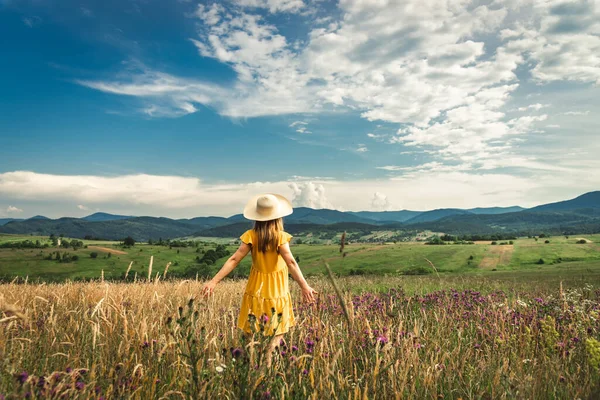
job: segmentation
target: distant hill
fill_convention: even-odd
[[[477,214],[485,214],[490,215],[510,213],[515,212],[519,212],[527,209],[519,206],[513,206],[511,207],[499,207],[483,208],[479,208],[467,209],[470,213]]]
[[[210,227],[216,227],[231,224],[231,222],[229,219],[222,217],[196,217],[189,219],[180,219],[177,221],[185,222],[189,223],[193,225],[209,228]]]
[[[364,219],[381,222],[404,222],[419,215],[423,213],[422,211],[401,210],[401,211],[371,211],[349,212],[346,213],[357,216]]]
[[[532,211],[560,211],[581,209],[590,208],[600,208],[600,191],[593,191],[595,192],[590,192],[570,200],[547,204],[538,206],[530,209]]]
[[[456,215],[469,214],[473,214],[470,212],[465,210],[459,209],[439,209],[435,210],[424,212],[404,222],[407,224],[412,224],[419,223],[436,221],[449,216]]]
[[[107,221],[119,220],[132,218],[132,216],[115,215],[107,213],[99,212],[92,214],[85,217],[81,218],[83,220],[92,222]]]
[[[89,221],[73,218],[62,218],[55,220],[31,220],[16,222],[12,222],[0,227],[2,233],[9,233],[16,234],[31,233],[39,235],[63,234],[68,237],[83,238],[88,236],[110,240],[120,240],[129,235],[139,241],[144,241],[149,239],[170,238],[185,236],[198,230],[199,226],[166,218],[144,217],[136,217],[127,219],[107,221]]]
[[[0,218],[0,226],[2,226],[10,222],[17,221],[22,221],[22,219],[6,218]]]
[[[28,220],[50,220],[50,218],[49,218],[41,215],[37,215],[27,219]]]
[[[578,231],[584,233],[600,232],[600,191],[588,193],[571,200],[544,205],[525,210],[520,207],[459,209],[441,209],[423,212],[410,210],[373,212],[343,212],[334,210],[297,207],[293,214],[285,218],[286,230],[300,232],[332,231],[336,229],[352,229],[364,231],[399,230],[429,230],[450,233],[530,232],[534,234],[545,230],[555,232]],[[235,237],[253,224],[239,214],[228,218],[218,217],[202,217],[175,220],[167,218],[145,217],[131,217],[101,213],[96,213],[83,218],[62,218],[54,220],[39,216],[24,220],[0,219],[0,233],[49,235],[53,233],[80,238],[88,236],[106,239],[121,239],[130,235],[138,240],[174,238],[193,235]]]
[[[332,224],[342,222],[352,222],[370,224],[376,223],[376,220],[365,218],[348,213],[335,210],[325,209],[313,209],[305,207],[295,207],[293,213],[285,218],[286,223],[290,223],[294,224],[299,223],[328,224]],[[240,213],[229,218],[229,222],[241,222],[246,220]]]
[[[494,215],[488,215],[466,214],[449,216],[436,221],[406,225],[405,227],[419,230],[426,229],[453,234],[487,234],[501,232],[510,232],[535,235],[542,233],[593,233],[600,232],[600,208],[590,208],[565,211],[536,211],[528,210],[519,212]]]

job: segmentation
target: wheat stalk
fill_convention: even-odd
[[[148,274],[148,281],[151,281],[152,275],[153,256],[151,256],[149,265]]]
[[[125,274],[125,280],[127,279],[128,275],[129,271],[130,272],[133,262],[134,261],[131,261]]]
[[[426,261],[428,262],[435,272],[438,278],[440,278],[439,274],[435,266],[429,259],[425,258]]]
[[[168,262],[165,268],[165,270],[163,274],[163,279],[165,279],[169,268],[171,264],[171,262]]]

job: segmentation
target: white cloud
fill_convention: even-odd
[[[304,1],[300,0],[233,0],[236,4],[244,7],[261,8],[268,9],[271,13],[284,12],[294,13],[297,12],[305,7]]]
[[[579,116],[587,115],[590,113],[589,110],[585,110],[587,111],[571,111],[565,112],[562,114],[566,115],[570,115]]]
[[[10,205],[9,205],[5,211],[8,214],[22,213],[23,211],[23,210],[14,206]]]
[[[368,148],[363,144],[359,144],[358,148],[355,150],[360,153],[368,152]]]
[[[42,19],[40,17],[36,16],[30,16],[26,17],[23,17],[22,20],[25,25],[30,28],[32,28],[37,25],[39,25],[42,21]]]
[[[560,128],[560,125],[556,124],[550,124],[545,126],[548,128],[552,128],[555,129]]]
[[[451,0],[440,2],[431,0],[387,1],[341,0],[326,26],[323,20],[309,28],[306,37],[294,38],[275,25],[278,21],[254,13],[267,8],[271,13],[304,11],[308,7],[301,0],[238,0],[235,6],[225,2],[198,6],[195,17],[201,22],[197,36],[190,39],[202,57],[212,58],[230,67],[238,75],[232,83],[220,86],[199,79],[183,78],[144,68],[137,71],[127,71],[119,78],[109,81],[89,80],[78,83],[105,92],[142,98],[145,104],[139,110],[150,117],[177,116],[197,112],[199,105],[210,106],[222,115],[236,118],[293,114],[305,114],[350,110],[369,120],[400,124],[391,142],[413,147],[436,157],[438,162],[452,165],[479,159],[489,165],[501,163],[501,158],[520,157],[519,145],[540,132],[540,124],[548,114],[509,118],[506,109],[524,88],[523,81],[529,79],[540,85],[555,81],[571,81],[587,85],[600,83],[600,8],[591,2],[565,3],[552,0],[497,1]],[[518,111],[540,111],[551,106],[542,102],[518,107]],[[305,123],[295,125],[291,125],[298,134],[310,133]],[[565,115],[585,115],[573,110]],[[368,137],[377,140],[383,139],[372,133]],[[355,150],[366,151],[366,146]],[[516,74],[521,69],[527,73]]]
[[[87,206],[81,205],[77,205],[77,208],[80,210],[84,211],[88,211],[90,210]]]
[[[292,201],[295,206],[315,208],[318,209],[334,209],[333,205],[328,201],[323,184],[313,183],[315,182],[295,183],[289,183],[289,187],[293,190],[293,196]]]
[[[234,184],[204,184],[201,179],[180,176],[130,175],[112,177],[55,175],[21,171],[0,173],[0,199],[37,202],[36,213],[47,214],[46,207],[63,210],[57,217],[70,214],[73,204],[86,204],[87,207],[131,215],[160,215],[174,217],[186,217],[206,215],[232,215],[240,212],[241,208],[253,194],[268,192],[280,193],[291,199],[296,207],[331,208],[356,211],[372,209],[385,203],[382,196],[357,196],[356,193],[379,193],[408,209],[420,210],[447,207],[507,206],[516,204],[527,206],[574,197],[587,191],[596,190],[600,177],[600,161],[589,163],[587,174],[577,174],[578,179],[572,179],[578,169],[580,154],[562,155],[548,163],[524,159],[507,159],[504,168],[518,163],[525,168],[537,167],[535,175],[518,177],[507,173],[493,173],[484,168],[468,173],[457,168],[453,170],[437,165],[409,170],[387,169],[398,174],[382,179],[341,181],[337,180],[299,177],[293,181],[253,182]]]
[[[384,194],[379,192],[375,192],[373,195],[371,202],[371,208],[372,210],[383,211],[391,210],[391,207],[392,208],[387,196]]]
[[[526,111],[532,109],[538,111],[543,108],[549,107],[551,105],[547,104],[543,104],[537,103],[536,104],[532,104],[527,106],[521,107],[518,108],[518,111]]]
[[[375,141],[380,142],[384,141],[387,137],[388,139],[388,135],[381,134],[367,133],[367,137],[368,137],[375,140]]]

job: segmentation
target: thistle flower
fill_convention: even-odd
[[[22,372],[16,376],[17,381],[22,384],[24,384],[27,380],[29,378],[29,374],[26,372],[24,371]]]

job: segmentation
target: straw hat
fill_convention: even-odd
[[[256,221],[266,221],[281,218],[292,214],[293,210],[291,202],[283,196],[276,194],[262,194],[253,197],[250,199],[244,209],[243,216],[248,219]]]

